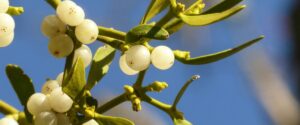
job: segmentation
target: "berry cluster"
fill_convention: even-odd
[[[1,0],[0,3],[0,47],[5,47],[11,44],[14,38],[14,34],[15,24],[14,19],[8,14],[6,14],[7,11],[9,7],[9,1],[7,0]]]
[[[123,72],[128,75],[134,75],[138,73],[140,71],[142,71],[148,68],[151,62],[157,69],[164,70],[171,68],[171,67],[174,63],[174,59],[175,59],[173,52],[169,47],[165,46],[159,46],[154,48],[150,54],[150,52],[148,48],[142,45],[136,45],[131,47],[120,57],[119,64],[120,67]]]
[[[14,119],[10,117],[5,117],[1,119],[0,120],[0,125],[19,125],[17,121]]]
[[[63,92],[61,87],[62,81],[63,73],[62,73],[58,75],[56,80],[49,80],[45,82],[42,88],[42,92],[31,95],[27,103],[27,108],[30,113],[35,116],[34,121],[35,125],[71,125],[71,123],[66,113],[71,108],[73,104],[73,100],[66,94]]]
[[[44,18],[41,28],[44,35],[50,38],[50,41],[48,47],[49,51],[54,57],[61,58],[65,57],[71,54],[74,49],[74,40],[70,36],[66,34],[69,29],[75,28],[74,35],[75,33],[76,38],[79,42],[83,43],[80,48],[76,49],[74,54],[75,58],[81,57],[83,60],[86,67],[91,63],[92,57],[92,53],[89,47],[84,44],[90,44],[94,42],[97,38],[99,32],[97,24],[93,21],[89,19],[85,19],[85,14],[82,8],[72,1],[70,0],[65,0],[58,5],[56,9],[56,15],[51,15]]]

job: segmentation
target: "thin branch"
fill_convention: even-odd
[[[125,93],[124,93],[120,95],[111,100],[103,105],[96,109],[96,113],[97,112],[101,114],[107,111],[120,104],[128,100],[127,98],[127,94]]]
[[[4,114],[5,115],[11,114],[15,114],[19,112],[17,109],[5,102],[1,100],[0,101],[0,112]]]

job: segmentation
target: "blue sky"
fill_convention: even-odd
[[[167,45],[174,49],[191,50],[193,56],[207,54],[229,48],[244,42],[260,35],[263,34],[267,37],[263,42],[238,54],[224,60],[211,64],[199,66],[189,66],[176,62],[170,70],[164,71],[160,71],[151,66],[150,71],[146,73],[145,83],[149,83],[156,80],[169,82],[169,88],[159,94],[155,93],[151,95],[165,102],[171,103],[178,91],[185,81],[195,74],[201,75],[201,79],[192,84],[184,96],[178,107],[185,113],[186,118],[196,125],[273,125],[253,90],[251,82],[243,70],[242,65],[240,64],[242,57],[258,48],[263,48],[270,54],[276,65],[283,65],[288,63],[283,61],[289,52],[289,39],[286,32],[286,21],[288,9],[293,1],[287,0],[245,0],[249,8],[228,20],[205,27],[189,27],[185,26],[183,30],[175,34],[166,42],[153,42],[153,45]],[[16,23],[15,36],[15,40],[10,46],[0,49],[0,99],[4,100],[20,109],[23,109],[16,96],[5,75],[5,66],[8,64],[16,64],[21,66],[24,70],[33,80],[36,90],[39,91],[46,78],[55,78],[63,69],[64,63],[64,59],[57,59],[53,57],[48,53],[47,44],[48,39],[41,34],[40,29],[40,24],[45,16],[56,13],[44,0],[35,1],[17,0],[12,0],[11,5],[21,5],[25,7],[25,13],[20,16],[14,17]],[[128,31],[132,27],[138,24],[146,8],[149,1],[133,0],[128,1],[122,0],[75,0],[79,5],[83,7],[88,18],[92,19],[99,25],[110,27],[124,31]],[[106,91],[117,94],[122,92],[122,85],[134,82],[136,76],[127,76],[121,72],[118,66],[119,53],[118,53],[107,76],[103,80],[100,85],[93,89],[93,93],[97,98],[101,98],[101,93]],[[149,106],[152,109],[170,125],[171,121],[167,115]],[[101,44],[100,41],[90,45],[94,53]],[[279,69],[285,71],[286,67]]]

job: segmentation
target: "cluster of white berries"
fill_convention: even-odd
[[[84,44],[89,44],[94,42],[97,38],[99,33],[97,24],[93,21],[89,19],[85,19],[85,14],[82,8],[72,1],[70,0],[65,0],[58,5],[56,9],[56,15],[51,15],[44,18],[41,28],[44,35],[50,38],[50,41],[48,47],[50,53],[54,56],[58,58],[62,58],[67,56],[71,54],[74,48],[74,43],[71,37],[66,34],[67,26],[75,27],[75,35],[78,41]],[[80,48],[76,49],[75,54],[75,60],[79,57],[84,61],[85,66],[87,66],[91,63],[92,57],[92,53],[89,47],[83,44]]]
[[[62,81],[63,73],[61,73],[57,76],[56,80],[49,80],[44,83],[41,93],[36,93],[30,96],[30,97],[27,102],[27,108],[30,113],[34,116],[34,124],[37,125],[71,125],[71,123],[66,113],[71,108],[73,104],[73,100],[66,94],[63,92],[61,87]]]
[[[165,46],[161,46],[155,47],[151,53],[150,52],[147,47],[146,47],[142,45],[135,45],[130,48],[120,57],[119,64],[120,67],[123,72],[128,75],[134,75],[136,74],[140,71],[142,71],[148,68],[151,62],[157,69],[164,70],[171,68],[171,67],[174,63],[174,59],[175,59],[173,52],[169,47]]]
[[[15,24],[14,20],[10,15],[5,13],[8,10],[9,6],[9,0],[1,0],[0,3],[0,47],[5,47],[11,44],[14,38],[14,34]]]
[[[5,117],[1,119],[0,120],[0,125],[19,125],[17,121],[14,119],[10,117]]]

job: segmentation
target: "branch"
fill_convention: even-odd
[[[122,94],[116,97],[108,102],[104,104],[98,108],[97,107],[96,112],[100,113],[101,114],[120,104],[128,100],[127,98],[127,94],[125,93]]]
[[[126,34],[127,33],[117,30],[116,30],[112,28],[107,28],[102,26],[98,26],[99,34],[100,35],[114,38],[119,40],[123,40],[124,42]]]
[[[0,112],[4,114],[5,115],[11,114],[15,114],[19,112],[17,109],[12,106],[1,100],[0,101]]]

